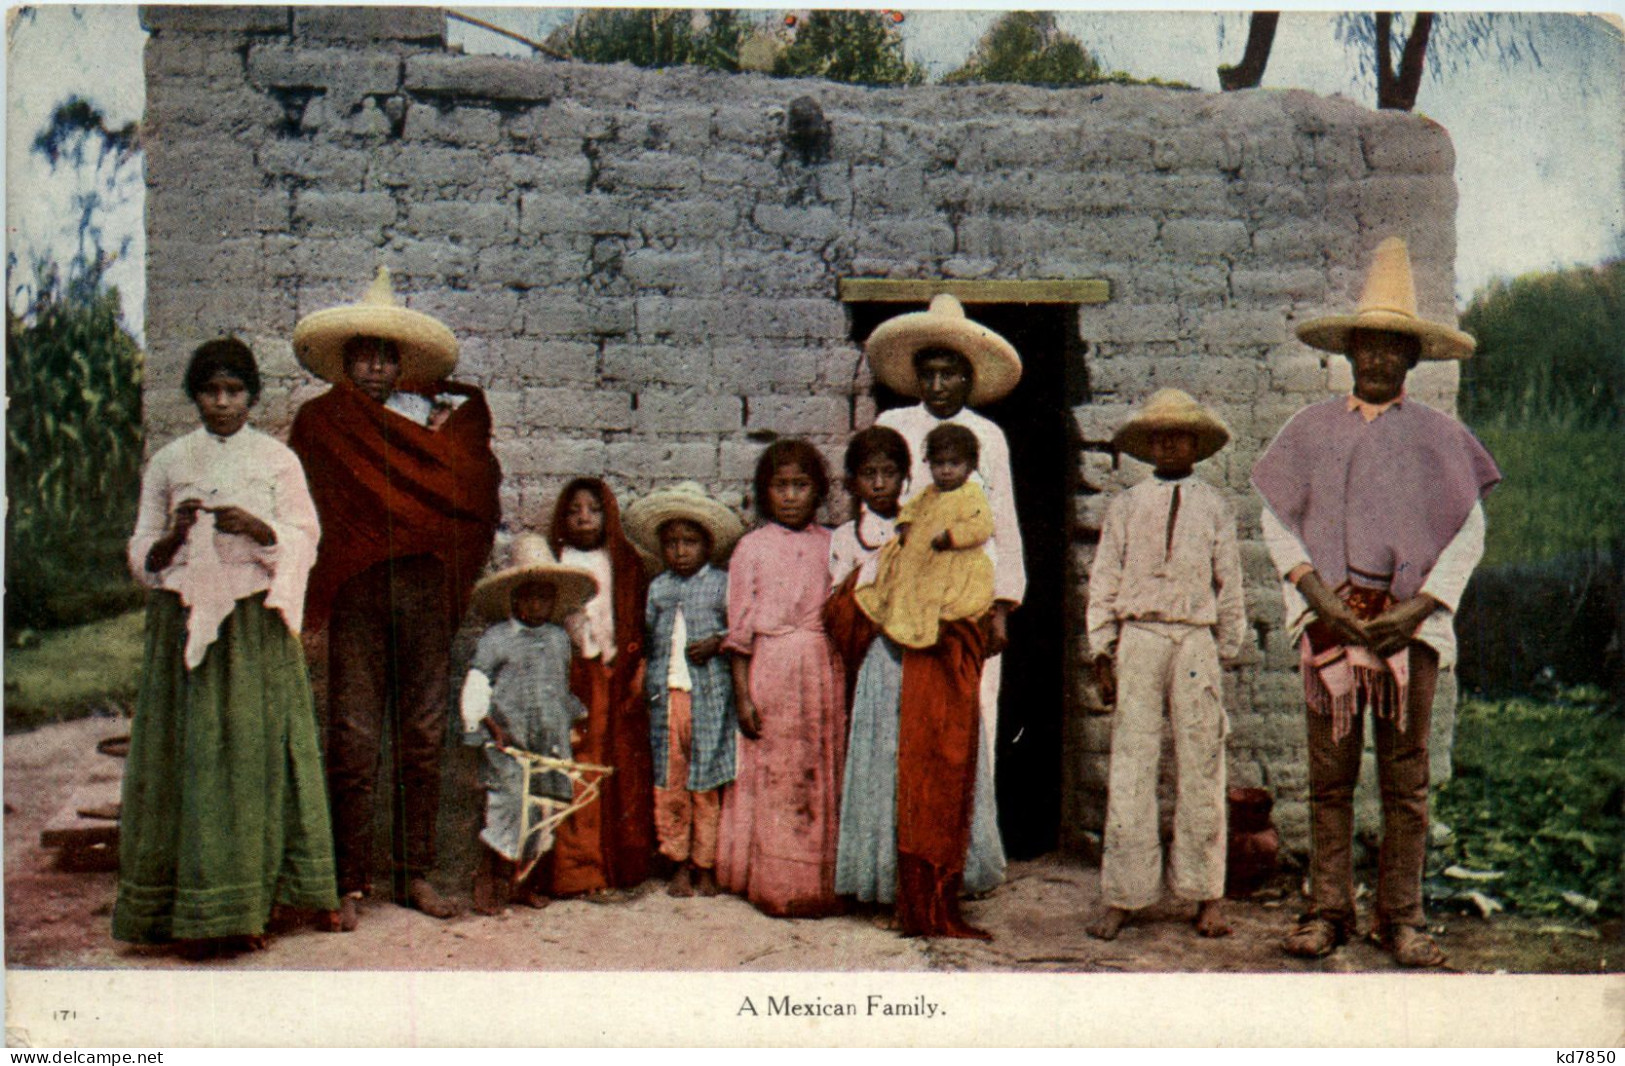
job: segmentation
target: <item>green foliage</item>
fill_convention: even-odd
[[[1455,777],[1437,792],[1437,814],[1456,831],[1453,860],[1473,869],[1502,871],[1507,876],[1491,884],[1491,893],[1524,913],[1579,915],[1561,896],[1567,890],[1600,902],[1599,917],[1619,916],[1625,888],[1625,817],[1620,809],[1625,792],[1625,762],[1619,758],[1625,736],[1625,718],[1604,708],[1601,690],[1579,690],[1563,702],[1545,703],[1524,699],[1495,702],[1466,699],[1460,708],[1455,735]]]
[[[1625,483],[1625,440],[1617,427],[1590,427],[1573,415],[1549,417],[1521,423],[1500,416],[1474,428],[1501,468],[1504,478],[1484,503],[1488,526],[1483,566],[1529,562],[1601,551],[1625,535],[1625,494],[1618,488]]]
[[[853,10],[825,10],[814,12],[796,26],[794,39],[775,61],[773,74],[783,77],[818,77],[839,82],[870,85],[912,85],[924,82],[924,68],[905,59],[902,40],[895,26],[884,12]]]
[[[989,83],[1019,83],[1041,85],[1074,85],[1095,83],[1103,79],[1104,71],[1096,60],[1075,37],[1058,29],[1053,12],[1012,11],[997,19],[983,36],[964,66],[946,76],[944,83],[982,82]]]
[[[52,268],[40,266],[40,288],[25,318],[7,312],[6,365],[10,407],[6,418],[8,519],[6,525],[6,628],[10,631],[66,625],[125,609],[140,598],[123,564],[123,544],[133,526],[142,457],[141,352],[120,323],[118,294],[93,275],[63,287]]]
[[[1478,353],[1463,365],[1460,410],[1499,462],[1506,478],[1486,501],[1489,529],[1485,563],[1526,562],[1606,548],[1625,533],[1625,497],[1617,489],[1625,480],[1625,271],[1625,260],[1599,266],[1524,276],[1510,282],[1494,282],[1475,295],[1462,319],[1462,327],[1479,339]]]
[[[1598,266],[1522,276],[1510,282],[1497,281],[1475,294],[1462,318],[1462,327],[1479,339],[1478,353],[1463,366],[1461,397],[1462,414],[1474,426],[1499,415],[1517,424],[1545,423],[1555,418],[1574,419],[1591,426],[1616,425],[1625,402],[1625,259]]]
[[[136,610],[94,623],[41,635],[26,648],[8,650],[5,656],[5,732],[23,732],[49,723],[74,719],[106,708],[110,704],[132,703],[137,692],[144,651],[144,612]]]
[[[548,45],[562,54],[581,61],[600,63],[627,62],[646,69],[690,64],[716,70],[737,71],[739,48],[752,29],[748,16],[738,11],[724,10],[592,8],[583,9],[570,24],[549,36]]]

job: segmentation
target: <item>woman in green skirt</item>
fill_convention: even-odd
[[[261,947],[273,905],[328,911],[337,907],[330,826],[312,696],[299,638],[307,575],[315,557],[320,528],[301,466],[286,446],[247,425],[248,412],[261,391],[258,370],[251,349],[234,338],[206,342],[193,353],[184,384],[203,425],[155,453],[144,475],[137,526],[128,548],[131,571],[149,589],[144,666],[123,786],[119,886],[112,923],[115,938],[140,943],[183,941],[200,953]]]

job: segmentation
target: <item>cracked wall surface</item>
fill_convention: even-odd
[[[1264,446],[1295,409],[1349,387],[1348,365],[1295,342],[1293,324],[1356,300],[1368,250],[1389,233],[1408,239],[1424,316],[1453,317],[1456,193],[1449,135],[1429,120],[1290,90],[1216,95],[1123,85],[1054,90],[1010,86],[873,89],[754,76],[464,55],[447,49],[438,8],[143,7],[147,43],[148,447],[154,449],[196,424],[180,383],[190,348],[222,332],[243,336],[260,356],[265,383],[256,423],[283,434],[298,405],[326,388],[296,365],[288,338],[301,315],[359,297],[378,264],[389,265],[404,303],[444,319],[463,343],[457,377],[485,388],[494,413],[507,530],[539,525],[565,479],[600,472],[622,493],[691,477],[738,504],[767,434],[808,436],[837,468],[846,437],[874,419],[869,376],[837,292],[838,279],[1107,279],[1110,301],[1079,309],[1077,449],[1072,508],[1073,656],[1081,664],[1083,589],[1105,501],[1148,471],[1108,447],[1113,428],[1155,388],[1180,386],[1214,406],[1236,438],[1202,473],[1225,491],[1240,519],[1254,645],[1244,666],[1227,674],[1232,784],[1270,784],[1284,833],[1301,843],[1306,825],[1301,692],[1247,477]],[[1086,671],[1076,670],[1066,729],[1063,840],[1081,847],[1101,821],[1110,718],[1086,715]],[[1425,365],[1411,377],[1412,395],[1453,410],[1456,367]],[[815,151],[785,136],[800,99],[822,111],[829,140]],[[1435,779],[1447,775],[1454,686],[1441,685]]]

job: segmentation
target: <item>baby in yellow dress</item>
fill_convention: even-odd
[[[938,426],[925,437],[925,450],[933,484],[901,508],[896,525],[898,535],[881,550],[874,582],[855,591],[859,607],[896,643],[919,650],[937,644],[939,622],[978,618],[992,607],[994,595],[994,564],[984,547],[995,531],[992,510],[982,488],[968,479],[979,463],[979,441],[969,428],[950,422]]]

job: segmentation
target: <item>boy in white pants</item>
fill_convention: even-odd
[[[1101,881],[1105,911],[1088,927],[1091,935],[1111,941],[1134,913],[1156,902],[1162,892],[1163,870],[1156,790],[1164,713],[1173,725],[1178,779],[1174,835],[1169,857],[1172,890],[1178,897],[1198,903],[1195,930],[1206,938],[1230,933],[1221,908],[1225,879],[1225,739],[1229,726],[1222,702],[1220,662],[1238,655],[1246,628],[1242,578],[1233,513],[1217,489],[1191,476],[1194,464],[1220,451],[1230,438],[1223,423],[1184,392],[1170,389],[1158,392],[1113,438],[1119,450],[1154,465],[1155,474],[1116,498],[1108,508],[1092,572],[1086,621],[1096,677],[1106,702],[1116,700]]]

